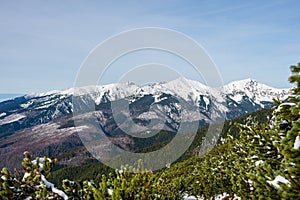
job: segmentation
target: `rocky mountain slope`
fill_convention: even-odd
[[[63,152],[67,155],[71,148],[73,152],[77,152],[76,156],[81,156],[83,161],[87,159],[92,159],[89,154],[78,149],[83,148],[78,133],[99,139],[103,137],[110,137],[111,141],[126,150],[134,150],[135,143],[133,138],[126,133],[147,137],[154,130],[163,130],[171,132],[177,132],[183,123],[192,123],[196,122],[201,126],[227,119],[232,119],[272,105],[272,99],[286,99],[290,90],[273,88],[249,79],[233,82],[220,88],[211,88],[196,81],[180,78],[170,82],[141,86],[131,83],[120,83],[101,86],[92,86],[68,89],[68,90],[26,95],[0,103],[0,153],[1,165],[11,166],[21,158],[14,156],[25,150],[30,150],[35,154],[45,154],[49,156],[57,156]],[[76,165],[78,161],[72,163],[72,158],[67,156],[65,163]],[[102,144],[99,152],[105,154],[105,148],[106,144]]]

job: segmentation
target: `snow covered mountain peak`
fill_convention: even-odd
[[[224,86],[225,89],[243,89],[253,87],[257,87],[259,85],[263,85],[259,83],[256,80],[248,78],[248,79],[239,80],[231,82]]]
[[[55,119],[69,118],[77,111],[87,111],[88,113],[95,109],[99,115],[99,118],[108,132],[118,131],[118,127],[113,120],[115,116],[112,112],[110,102],[124,102],[128,103],[130,110],[129,114],[121,109],[124,107],[118,107],[119,111],[117,115],[124,119],[129,119],[129,116],[142,125],[150,123],[151,120],[157,121],[168,130],[178,130],[178,125],[182,122],[188,122],[200,121],[202,125],[224,119],[233,119],[258,110],[272,106],[274,98],[283,100],[289,97],[289,90],[273,88],[250,79],[232,82],[220,88],[211,88],[197,81],[191,80],[184,78],[180,78],[171,81],[141,86],[129,82],[125,83],[117,83],[99,86],[88,86],[75,88],[59,91],[52,91],[45,93],[33,94],[19,97],[6,102],[0,102],[0,126],[9,126],[9,124],[17,124],[19,128],[27,128],[35,125],[47,123]],[[124,127],[132,128],[131,132],[142,130],[133,128],[126,121],[121,125]],[[10,134],[10,129],[7,129],[7,134]]]
[[[197,103],[200,97],[204,95],[209,96],[213,96],[220,101],[227,96],[231,98],[237,102],[241,102],[246,97],[252,99],[254,103],[261,105],[264,101],[270,102],[274,99],[284,99],[288,97],[289,93],[289,89],[276,89],[249,78],[249,79],[234,81],[222,87],[217,90],[212,88],[197,81],[188,79],[183,77],[180,77],[176,79],[168,82],[163,82],[141,86],[131,82],[121,83],[116,83],[104,85],[78,87],[60,91],[55,90],[44,93],[39,93],[27,95],[26,98],[41,97],[55,95],[70,96],[74,95],[77,96],[90,95],[95,101],[98,104],[104,101],[111,101],[124,98],[131,96],[158,95],[163,93],[178,96],[188,101]]]
[[[227,91],[241,90],[245,91],[246,90],[252,92],[258,91],[259,90],[263,91],[264,90],[272,90],[277,92],[280,91],[287,91],[290,89],[280,89],[274,88],[264,84],[258,82],[258,81],[251,79],[243,79],[245,80],[234,81],[224,86],[224,89]]]
[[[287,99],[290,93],[289,89],[280,89],[274,88],[258,82],[258,81],[251,79],[243,79],[245,80],[235,81],[228,84],[223,87],[224,93],[225,93],[234,99],[235,101],[240,102],[242,101],[244,97],[247,97],[253,100],[253,102],[260,105],[264,108],[264,102],[269,102],[273,99]]]

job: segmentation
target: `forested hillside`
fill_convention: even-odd
[[[81,166],[67,167],[60,166],[59,170],[56,165],[51,175],[50,180],[57,185],[61,185],[62,181],[67,178],[79,182],[85,180],[92,179],[96,181],[100,181],[102,174],[114,173],[116,171],[95,160],[91,160],[91,161]],[[269,122],[272,116],[274,108],[269,108],[267,109],[259,110],[259,111],[231,120],[225,122],[218,144],[221,145],[223,140],[227,137],[228,134],[235,138],[239,138],[239,127],[235,124],[250,124],[254,123],[261,124],[265,124]],[[186,160],[192,157],[196,157],[199,153],[199,147],[207,131],[207,127],[198,130],[195,138],[193,142],[189,148],[176,162],[181,162]],[[168,137],[167,141],[166,139],[158,140],[153,143],[157,145],[155,145],[141,150],[143,152],[150,152],[160,147],[169,142],[172,138],[173,132],[164,132]]]

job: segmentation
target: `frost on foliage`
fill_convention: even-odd
[[[54,187],[54,184],[50,182],[46,179],[44,175],[41,175],[41,178],[45,185],[49,188],[51,188],[52,192],[57,194],[63,198],[64,199],[68,199],[68,196],[62,191]],[[40,158],[39,161],[39,168],[40,172],[43,170],[43,166],[44,158]],[[53,161],[49,158],[45,158],[50,162]],[[32,162],[33,164],[37,164],[35,163],[38,161],[34,160]]]
[[[274,113],[280,113],[283,107],[286,106],[290,106],[291,107],[297,105],[295,103],[291,102],[283,102],[285,103],[281,103],[275,110]]]
[[[111,196],[113,194],[113,190],[111,189],[107,189],[109,195]]]
[[[54,184],[48,181],[43,174],[41,174],[41,179],[44,184],[45,185],[49,188],[50,188],[53,193],[55,193],[64,199],[68,199],[68,196],[62,191],[54,187]],[[49,158],[37,158],[37,159],[37,160],[31,160],[33,161],[30,162],[34,165],[38,166],[39,172],[40,173],[42,173],[43,172],[44,168],[44,163],[46,160],[44,159],[47,159],[47,161],[51,162],[53,161]],[[25,173],[22,180],[24,181],[27,178],[31,175],[29,172],[25,172]],[[28,151],[24,152],[24,156],[29,155]],[[37,163],[37,161],[38,160],[39,161],[39,163]]]
[[[25,181],[28,176],[29,178],[30,174],[31,173],[25,172],[22,180]]]
[[[44,175],[43,176],[42,174],[41,179],[48,188],[51,188],[52,192],[57,194],[62,197],[62,198],[66,200],[67,198],[68,200],[68,196],[62,191],[54,187],[54,184],[50,182],[46,179]]]
[[[290,183],[289,181],[282,176],[278,175],[279,176],[276,176],[274,180],[270,181],[266,181],[277,189],[281,188],[280,187],[279,183],[278,185],[279,182],[285,184],[289,185]]]
[[[295,139],[294,145],[294,149],[299,149],[300,145],[300,135],[298,135]]]
[[[229,198],[233,200],[241,200],[241,198],[235,195],[234,196],[233,198],[230,198],[230,195],[225,192],[223,194],[219,194],[217,195],[213,198],[210,198],[216,200],[221,200]]]
[[[264,161],[260,160],[255,162],[255,166],[258,166],[264,163]]]
[[[235,194],[233,198],[230,198],[230,195],[225,192],[226,193],[216,195],[216,196],[209,198],[212,200],[221,200],[229,198],[229,199],[236,200],[241,200],[241,198],[236,196]],[[186,200],[204,200],[205,198],[196,197],[192,195],[190,196],[186,194],[184,194],[183,199]]]
[[[39,168],[40,173],[43,169],[43,162],[45,161],[44,158],[40,157],[42,158],[39,158],[39,166],[38,164]],[[37,165],[37,160],[33,160],[31,161],[33,165]],[[45,158],[50,162],[51,162],[53,161],[49,158]]]
[[[183,198],[185,199],[183,200],[197,200],[199,199],[194,196],[190,196],[186,194],[185,194]]]

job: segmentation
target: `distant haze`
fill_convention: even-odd
[[[22,96],[22,94],[0,94],[0,102],[11,99],[16,98],[14,97]]]

